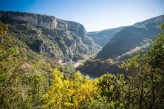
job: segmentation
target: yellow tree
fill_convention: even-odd
[[[47,93],[43,95],[43,98],[47,100],[47,102],[46,107],[49,108],[59,109],[63,108],[61,106],[63,94],[62,92],[63,88],[63,77],[64,77],[62,72],[61,72],[56,68],[55,68],[52,75],[53,76],[51,81],[51,85]]]
[[[83,76],[80,72],[76,72],[74,76],[71,78],[64,78],[64,73],[60,72],[58,69],[54,69],[53,76],[51,81],[51,85],[47,93],[43,95],[43,97],[47,102],[45,108],[62,109],[70,109],[85,108],[85,107],[87,104],[89,102],[95,97],[99,94],[99,90],[98,89],[96,80],[92,80],[87,76],[83,77]]]
[[[99,93],[99,92],[96,81],[90,79],[89,76],[85,76],[83,77],[80,72],[78,72],[75,74],[74,81],[74,89],[75,87],[74,91],[73,100],[73,104],[74,108],[85,108],[86,105],[87,107],[87,102],[88,104],[91,100],[92,99],[98,95]]]

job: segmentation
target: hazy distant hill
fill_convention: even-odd
[[[137,47],[143,47],[144,45],[146,46],[150,40],[154,39],[157,34],[160,33],[160,24],[164,21],[164,17],[163,16],[160,16],[156,17],[146,20],[142,22],[137,23],[131,26],[126,27],[115,34],[115,35],[103,48],[97,55],[96,58],[100,58],[104,59],[111,58],[115,58],[124,54],[125,54],[130,51],[135,49]]]
[[[95,42],[96,43],[103,47],[111,40],[109,39],[112,39],[115,34],[124,28],[126,27],[117,27],[119,28],[108,29],[100,31],[92,32],[87,33],[92,37]]]

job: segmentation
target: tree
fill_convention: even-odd
[[[164,70],[164,32],[160,34],[159,34],[155,41],[152,43],[152,47],[150,48],[148,52],[150,59],[149,60],[149,64],[154,68],[158,68],[162,70],[163,72]]]
[[[164,65],[164,36],[163,32],[157,36],[155,41],[153,41],[152,46],[144,53],[139,54],[128,60],[124,62],[121,66],[123,68],[128,72],[127,81],[128,81],[127,85],[128,89],[125,93],[126,97],[126,103],[127,107],[133,108],[148,109],[146,108],[152,109],[156,109],[156,108],[160,109],[164,108],[163,101],[164,103],[164,94],[162,90],[164,90]]]
[[[7,32],[8,30],[8,25],[7,24],[3,24],[0,20],[0,40],[2,44],[3,42],[3,38]]]
[[[61,72],[56,68],[55,68],[52,76],[53,76],[51,80],[51,85],[49,89],[43,96],[44,101],[46,102],[44,107],[47,108],[64,109],[71,109],[84,108],[88,107],[89,104],[91,100],[99,94],[99,90],[98,89],[96,80],[91,80],[88,75],[83,77],[80,72],[76,72],[74,76],[71,78],[63,78],[63,74],[65,74]]]
[[[106,99],[108,103],[108,107],[115,109],[116,108],[120,108],[122,109],[124,106],[123,101],[124,103],[123,94],[124,96],[123,92],[124,94],[123,89],[125,84],[124,75],[120,74],[118,75],[107,74],[105,74],[99,78],[99,82],[98,83],[99,87],[101,90],[101,96],[106,98]]]

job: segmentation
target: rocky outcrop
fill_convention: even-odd
[[[0,11],[0,17],[8,17],[12,19],[18,20],[19,21],[23,21],[30,24],[37,26],[39,26],[51,28],[56,28],[58,24],[57,20],[58,19],[52,16],[49,16],[37,14],[30,13],[26,14],[28,13],[16,12],[12,12]]]

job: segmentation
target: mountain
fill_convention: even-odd
[[[23,43],[30,49],[34,52],[41,54],[45,56],[61,62],[62,61],[64,62],[74,60],[78,60],[77,56],[78,57],[80,57],[85,54],[92,54],[100,50],[100,46],[94,43],[93,39],[88,35],[83,25],[80,24],[72,21],[67,21],[59,19],[53,16],[42,15],[38,14],[28,13],[22,12],[18,12],[0,11],[0,19],[4,24],[8,24],[9,26],[9,34],[13,34]]]
[[[157,17],[156,17],[146,20],[142,22],[137,23],[131,26],[126,27],[115,34],[115,35],[103,48],[97,55],[96,58],[106,59],[109,58],[113,58],[111,59],[117,58],[122,55],[125,54],[130,51],[136,49],[134,48],[139,48],[148,45],[149,41],[154,39],[156,35],[160,33],[160,25],[164,20],[164,16],[162,15]]]
[[[97,55],[95,58],[88,60],[83,64],[78,67],[78,71],[79,70],[85,74],[89,75],[92,77],[98,77],[104,74],[104,72],[106,72],[116,74],[123,72],[126,76],[126,72],[122,71],[119,67],[123,60],[124,61],[132,57],[137,54],[142,53],[148,49],[151,45],[151,43],[150,43],[160,32],[160,26],[164,21],[164,20],[163,16],[160,16],[146,20],[142,22],[136,23],[134,25],[125,27],[114,35],[113,37],[103,48]]]
[[[115,34],[124,28],[126,27],[117,27],[119,28],[108,29],[100,31],[92,32],[87,33],[92,37],[95,42],[96,43],[103,47],[111,40],[109,39],[112,39]]]

